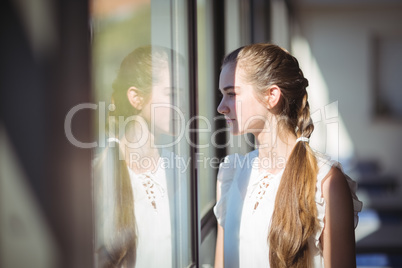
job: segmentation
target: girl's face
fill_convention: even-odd
[[[245,80],[245,74],[243,70],[234,64],[229,64],[224,65],[220,75],[219,88],[223,96],[223,97],[217,109],[219,113],[223,114],[230,128],[232,134],[237,135],[248,133],[257,134],[263,130],[268,117],[268,112],[267,105],[263,104],[263,100],[257,97],[253,86]]]
[[[157,133],[164,134],[173,135],[173,120],[172,115],[175,114],[175,110],[173,108],[173,90],[171,82],[170,71],[167,62],[166,65],[155,69],[155,72],[158,71],[157,75],[157,81],[153,82],[151,95],[149,99],[141,111],[140,115],[147,121],[151,131],[155,131]]]

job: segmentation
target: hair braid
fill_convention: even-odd
[[[290,156],[286,167],[278,190],[269,238],[270,248],[270,262],[272,267],[308,267],[312,265],[308,247],[308,240],[316,231],[318,226],[316,205],[314,200],[317,171],[317,165],[315,157],[308,143],[302,142],[297,142]],[[298,113],[296,131],[296,136],[309,138],[314,129],[314,126],[310,116],[310,111],[309,104],[307,100],[307,92],[305,92]],[[288,244],[289,241],[293,241],[293,244]]]
[[[308,94],[306,90],[304,97],[303,96],[301,107],[298,114],[297,128],[296,135],[298,137],[303,137],[310,138],[311,135],[314,129],[314,125],[310,116],[310,109],[309,104],[307,100],[308,98]]]

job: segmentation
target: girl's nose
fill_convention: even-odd
[[[222,99],[217,109],[218,113],[223,114],[227,114],[229,111],[229,109],[225,104],[223,100],[224,99]]]

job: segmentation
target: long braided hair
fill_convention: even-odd
[[[319,226],[317,218],[317,211],[314,198],[315,194],[316,180],[318,170],[315,155],[307,142],[297,142],[289,157],[278,189],[268,237],[269,249],[269,258],[271,267],[308,267],[312,265],[308,247],[309,239],[317,230]],[[293,133],[297,138],[302,137],[309,138],[315,128],[310,117],[310,111],[306,89],[308,82],[300,68],[297,59],[283,49],[273,44],[254,44],[239,48],[228,55],[223,62],[223,67],[227,64],[234,64],[245,72],[247,81],[253,85],[258,94],[263,95],[270,86],[275,85],[279,87],[281,91],[280,101],[273,111],[278,121],[278,134],[286,132]]]

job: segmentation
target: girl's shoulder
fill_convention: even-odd
[[[325,199],[329,197],[329,192],[338,196],[347,195],[351,197],[353,203],[353,207],[355,218],[355,228],[358,222],[358,218],[357,214],[362,210],[363,203],[359,200],[356,194],[357,188],[357,183],[351,178],[346,174],[342,166],[339,162],[332,159],[328,156],[320,153],[316,153],[317,164],[318,168],[316,189],[317,189],[315,198],[317,205],[322,205],[325,211]]]
[[[315,155],[317,162],[318,171],[317,176],[317,180],[321,180],[320,181],[324,179],[330,171],[332,167],[341,167],[341,165],[336,161],[332,159],[331,158],[330,156],[323,154],[319,152],[315,152]]]

